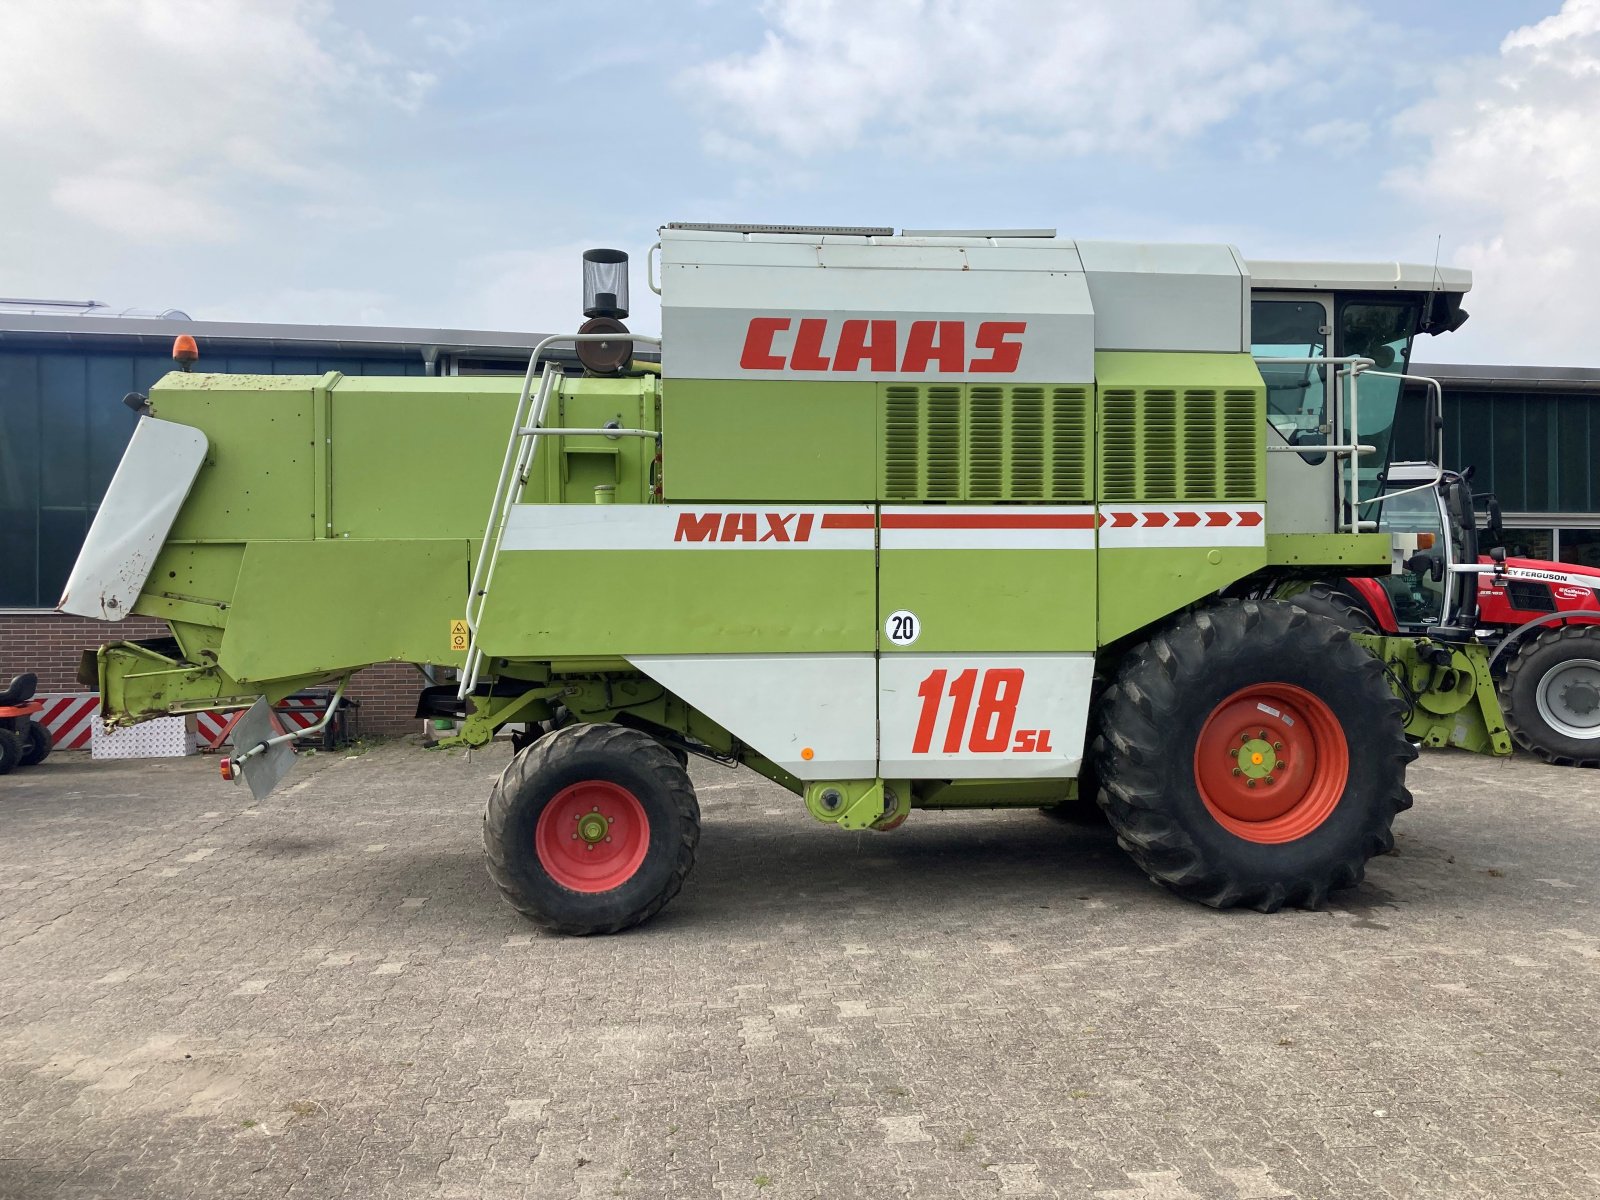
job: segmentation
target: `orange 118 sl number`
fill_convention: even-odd
[[[980,685],[978,670],[969,667],[949,679],[946,669],[933,670],[921,683],[916,694],[923,700],[911,753],[930,754],[948,682],[948,694],[952,701],[941,749],[946,754],[960,753],[963,747],[972,753],[1050,753],[1050,730],[1014,728],[1025,674],[1021,668],[997,668],[983,671]]]

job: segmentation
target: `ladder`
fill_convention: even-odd
[[[558,394],[565,373],[559,363],[541,360],[550,346],[557,343],[616,341],[620,336],[615,332],[602,333],[550,335],[539,342],[530,356],[473,573],[464,611],[469,637],[464,666],[460,675],[457,696],[464,701],[478,685],[484,655],[480,643],[480,630],[509,514],[522,497],[531,476],[540,442],[544,437],[586,435],[660,437],[657,430],[614,428],[570,428],[546,427],[544,423],[553,396]],[[630,333],[626,336],[635,342],[661,346],[661,338]]]

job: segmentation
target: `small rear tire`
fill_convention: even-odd
[[[21,766],[37,765],[45,760],[53,748],[53,740],[48,730],[36,721],[29,721],[27,730],[24,736],[25,747],[21,757]]]
[[[1227,601],[1183,616],[1128,654],[1103,701],[1102,732],[1092,748],[1102,786],[1098,797],[1121,844],[1151,879],[1187,898],[1218,908],[1245,906],[1271,913],[1284,905],[1317,908],[1332,889],[1357,884],[1369,859],[1392,848],[1392,818],[1412,803],[1403,776],[1416,751],[1403,737],[1402,704],[1391,694],[1378,660],[1352,641],[1349,632],[1281,601]]]
[[[22,736],[12,729],[0,729],[0,775],[8,774],[22,764],[22,760],[26,752],[26,744]]]
[[[616,932],[649,919],[677,894],[694,861],[699,835],[699,808],[686,771],[662,744],[642,732],[613,724],[578,724],[556,729],[516,755],[495,784],[484,817],[484,839],[488,871],[507,902],[548,931],[573,935]]]
[[[1557,766],[1600,767],[1600,626],[1570,625],[1541,632],[1518,648],[1500,685],[1501,706],[1509,729],[1518,745]]]

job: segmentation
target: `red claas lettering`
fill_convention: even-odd
[[[873,375],[912,374],[1015,373],[1019,367],[1027,321],[985,321],[978,324],[973,342],[974,353],[968,358],[967,322],[960,320],[911,320],[848,318],[836,322],[826,318],[790,318],[760,316],[749,318],[740,361],[743,370],[850,373],[868,372]],[[781,336],[794,328],[792,341],[785,350]]]

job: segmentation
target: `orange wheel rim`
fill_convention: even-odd
[[[1289,684],[1269,683],[1242,688],[1217,704],[1202,726],[1195,750],[1194,771],[1199,796],[1214,819],[1237,838],[1261,844],[1277,844],[1298,840],[1320,827],[1338,806],[1349,776],[1349,750],[1344,731],[1328,705],[1307,690]]]
[[[610,890],[630,880],[642,865],[649,846],[649,822],[644,807],[629,789],[608,781],[592,780],[568,786],[552,798],[541,813],[535,831],[535,846],[540,864],[555,882],[573,891],[591,894]]]

